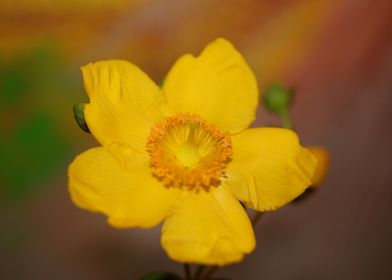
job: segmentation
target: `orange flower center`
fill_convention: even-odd
[[[153,175],[169,187],[182,187],[199,190],[201,188],[208,191],[211,186],[218,186],[222,177],[225,175],[225,169],[230,159],[232,152],[231,139],[227,134],[206,121],[196,114],[185,113],[181,113],[165,119],[152,128],[147,143],[147,150],[150,155],[150,162],[152,169]]]

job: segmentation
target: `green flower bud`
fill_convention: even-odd
[[[84,111],[85,103],[79,103],[81,104],[74,105],[73,108],[74,117],[78,125],[84,132],[89,133],[90,133],[90,131],[85,120],[84,113]]]
[[[286,111],[290,108],[293,98],[293,94],[292,90],[289,89],[278,83],[274,83],[276,84],[271,84],[266,90],[263,96],[263,101],[264,107],[270,111],[275,113],[279,113],[279,114]]]

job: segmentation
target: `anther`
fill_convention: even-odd
[[[153,175],[166,186],[171,187],[181,187],[198,190],[201,189],[208,191],[211,186],[218,186],[221,180],[225,175],[225,169],[229,161],[232,154],[231,140],[229,135],[212,125],[196,114],[182,113],[167,118],[153,127],[148,138],[147,145],[147,150],[150,156],[150,163]]]

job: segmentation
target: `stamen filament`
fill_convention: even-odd
[[[197,115],[188,113],[182,113],[168,118],[152,127],[147,144],[147,150],[150,155],[150,162],[153,175],[164,183],[167,187],[183,187],[191,189],[201,189],[208,190],[212,186],[218,186],[225,173],[225,169],[229,161],[232,154],[232,150],[230,137],[224,132],[220,130]]]

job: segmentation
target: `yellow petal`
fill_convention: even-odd
[[[207,120],[222,129],[233,133],[238,132],[248,127],[255,117],[258,100],[258,91],[256,79],[242,56],[234,48],[229,42],[223,39],[218,39],[207,46],[200,56],[196,58],[189,54],[180,58],[173,67],[166,78],[163,86],[163,90],[166,97],[169,109],[171,113],[187,112],[195,113],[200,115]]]
[[[102,145],[107,145],[113,142],[125,143],[139,150],[144,150],[145,143],[152,124],[162,119],[164,115],[163,96],[159,89],[149,77],[134,65],[126,61],[116,60],[108,60],[86,65],[82,69],[85,87],[91,102],[85,106],[85,115],[86,121],[91,132]]]
[[[232,161],[228,167],[228,179],[226,183],[229,185],[239,199],[245,203],[247,207],[260,211],[265,211],[274,210],[290,202],[303,192],[311,183],[317,164],[316,158],[306,149],[300,146],[297,135],[292,130],[276,128],[257,128],[246,130],[239,134],[232,137],[233,149],[233,154]]]
[[[129,149],[115,146],[114,144],[109,147],[104,147],[94,148],[87,151],[78,156],[72,163],[69,168],[69,188],[73,202],[80,207],[93,211],[101,212],[107,215],[109,223],[116,227],[151,227],[161,222],[166,215],[177,195],[178,191],[174,189],[169,189],[160,184],[156,179],[152,177],[146,158],[135,156]],[[119,152],[123,153],[121,156]]]
[[[172,209],[169,216],[165,221],[162,230],[162,238],[161,242],[168,255],[176,261],[203,264],[211,264],[222,265],[240,261],[246,253],[250,253],[255,248],[255,240],[253,230],[248,217],[245,211],[239,202],[224,184],[216,188],[212,188],[209,192],[202,191],[198,192],[184,192]]]
[[[329,170],[330,166],[330,156],[329,151],[322,147],[313,146],[307,147],[307,149],[313,153],[317,159],[318,161],[318,165],[315,173],[313,178],[312,179],[312,187],[315,188],[324,182]]]

